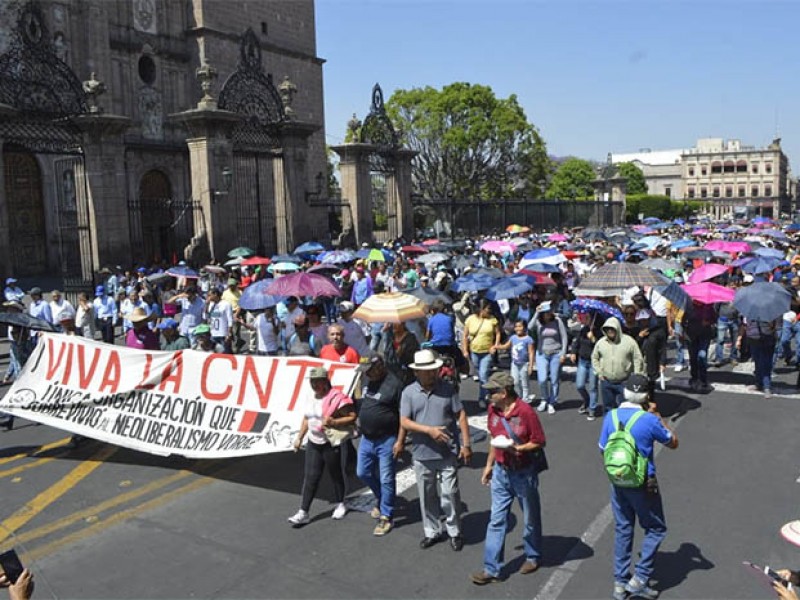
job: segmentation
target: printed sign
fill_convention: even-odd
[[[331,362],[311,357],[269,357],[215,354],[193,351],[160,352],[137,350],[59,334],[43,334],[19,377],[0,403],[0,410],[44,424],[117,445],[159,455],[177,454],[190,458],[226,458],[290,450],[302,422],[304,403],[312,392],[307,380],[309,369],[318,366],[326,367],[334,387],[350,393],[356,378],[355,365]]]

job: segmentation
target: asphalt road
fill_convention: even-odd
[[[297,510],[302,476],[302,454],[283,454],[228,461],[190,461],[180,458],[160,458],[92,442],[76,450],[65,449],[66,433],[22,421],[14,431],[0,433],[0,487],[3,496],[0,531],[3,548],[14,545],[37,574],[36,598],[512,598],[569,599],[609,597],[612,583],[613,524],[608,503],[608,487],[596,443],[601,421],[589,422],[577,412],[577,395],[571,382],[563,386],[560,411],[541,418],[548,438],[549,471],[541,475],[545,557],[543,569],[529,576],[515,574],[522,561],[519,524],[513,520],[506,546],[508,580],[481,588],[469,582],[468,574],[481,568],[490,492],[478,482],[488,443],[478,441],[472,465],[460,471],[466,545],[460,554],[443,544],[419,550],[422,529],[413,477],[407,470],[398,477],[401,493],[395,531],[380,539],[371,534],[374,523],[366,512],[352,511],[341,521],[331,520],[330,488],[325,484],[311,509],[312,523],[299,530],[290,528],[285,519]],[[681,448],[661,451],[656,460],[669,530],[656,563],[655,584],[665,598],[771,598],[771,591],[741,565],[743,560],[779,567],[800,565],[800,550],[783,541],[777,531],[784,522],[800,517],[798,506],[797,416],[800,396],[794,393],[795,371],[780,369],[773,399],[744,393],[747,366],[711,372],[718,390],[701,397],[684,393],[686,373],[674,374],[667,391],[658,395],[661,410],[677,428]],[[475,402],[476,386],[469,380],[461,390],[479,438],[483,424]],[[353,480],[351,504],[368,511],[369,502],[357,480]]]

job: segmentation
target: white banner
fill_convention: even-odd
[[[225,458],[291,450],[302,420],[305,397],[311,392],[307,372],[314,366],[326,366],[333,386],[350,393],[356,378],[355,365],[336,363],[310,357],[269,357],[214,354],[193,351],[161,352],[137,350],[59,334],[43,334],[19,377],[0,402],[0,410],[44,424],[113,444],[158,455],[176,454],[190,458]]]

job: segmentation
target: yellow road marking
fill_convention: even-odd
[[[70,534],[38,547],[29,552],[23,552],[22,557],[23,563],[30,563],[41,559],[68,544],[82,540],[111,526],[144,512],[158,507],[182,495],[202,488],[216,481],[213,477],[203,477],[177,489],[137,506],[114,514],[107,519],[96,523],[85,529]]]
[[[17,530],[74,487],[118,451],[118,447],[110,446],[105,446],[88,458],[60,480],[39,494],[33,499],[0,524],[0,542],[4,541],[13,532]]]
[[[66,455],[66,453],[61,453],[47,458],[39,459],[33,462],[15,467],[4,471],[0,471],[0,478],[7,477],[34,468],[44,465],[56,459]]]
[[[0,465],[9,463],[19,459],[36,455],[42,452],[62,446],[69,442],[71,438],[67,437],[62,439],[40,447],[34,452],[21,453],[7,457],[0,458]]]

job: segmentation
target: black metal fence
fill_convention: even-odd
[[[436,235],[462,237],[504,231],[509,224],[528,226],[533,230],[548,230],[577,227],[603,227],[621,225],[624,221],[624,203],[602,201],[510,199],[487,200],[425,199],[413,199],[415,228],[424,232],[432,230]]]

